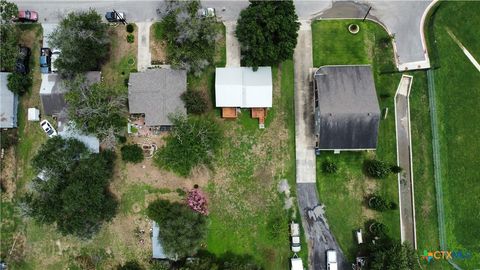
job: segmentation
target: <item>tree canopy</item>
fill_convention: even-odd
[[[32,85],[32,78],[29,74],[23,75],[24,74],[14,72],[14,73],[9,74],[7,79],[8,81],[7,85],[9,90],[19,95],[23,95],[24,93],[28,92],[30,88]]]
[[[103,23],[100,15],[92,9],[84,12],[73,12],[68,14],[60,23],[60,24],[50,36],[50,41],[51,47],[60,49],[61,53],[55,63],[58,68],[58,72],[64,76],[70,77],[76,74],[93,70],[98,70],[101,63],[107,58],[109,50],[109,39],[107,33],[107,25]]]
[[[188,176],[192,168],[201,164],[209,165],[220,146],[223,134],[218,124],[213,119],[202,117],[187,117],[183,115],[175,115],[170,118],[174,126],[172,132],[165,138],[166,145],[157,151],[154,158],[157,165],[160,167],[171,170],[182,176]]]
[[[168,201],[159,199],[151,203],[150,204],[147,209],[147,215],[158,224],[160,232],[159,239],[166,253],[172,256],[177,256],[181,258],[189,256],[195,253],[204,239],[206,234],[206,227],[207,225],[205,216],[192,210],[188,206],[176,202],[172,203]]]
[[[0,0],[0,19],[2,24],[10,22],[14,18],[18,16],[18,11],[19,11],[17,6],[15,3],[9,2],[5,0]]]
[[[295,12],[293,1],[289,0],[282,1],[276,0],[274,1],[251,1],[249,6],[245,9],[241,11],[236,30],[236,35],[241,45],[242,59],[242,66],[251,66],[256,67],[264,65],[274,65],[291,58],[297,43],[297,32],[299,28],[298,17]]]
[[[32,191],[28,193],[24,199],[27,213],[40,223],[49,224],[56,224],[58,230],[64,234],[72,234],[84,238],[92,236],[100,227],[103,222],[111,219],[116,213],[117,203],[113,196],[108,190],[108,186],[113,173],[113,164],[115,156],[113,152],[108,151],[97,154],[89,153],[84,144],[75,139],[65,139],[55,136],[42,145],[32,161],[32,165],[36,172],[44,176],[34,179],[32,183]]]
[[[15,70],[15,66],[19,53],[18,40],[19,42],[19,33],[16,27],[12,24],[5,24],[1,23],[0,26],[0,67],[1,71],[7,71],[12,72]]]
[[[402,244],[398,242],[394,242],[386,245],[375,245],[370,255],[371,259],[370,264],[370,270],[412,270],[419,269],[418,264],[417,255],[413,249],[408,243]]]
[[[64,96],[69,105],[68,110],[68,114],[71,120],[75,123],[77,128],[86,133],[94,134],[103,139],[111,132],[117,134],[124,130],[127,124],[126,117],[127,110],[126,105],[127,95],[124,93],[102,83],[98,83],[89,85],[83,76],[77,76],[68,86],[70,91]]]
[[[168,31],[162,31],[162,39],[165,40],[167,45],[166,50],[168,59],[173,67],[185,69],[195,75],[200,75],[205,68],[212,64],[214,60],[215,46],[219,31],[216,25],[214,18],[203,18],[198,15],[198,11],[201,3],[197,0],[190,0],[186,1],[171,1],[167,11],[167,15],[162,19],[163,29],[168,29]]]

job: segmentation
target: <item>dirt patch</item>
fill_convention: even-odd
[[[379,180],[375,180],[367,178],[366,178],[364,182],[365,184],[365,194],[371,194],[375,193],[378,188],[378,184],[377,181]]]
[[[123,57],[132,53],[136,56],[138,45],[138,29],[136,25],[134,27],[134,33],[130,33],[134,35],[134,43],[127,43],[127,37],[128,33],[124,25],[118,24],[119,25],[108,27],[108,34],[112,41],[110,55],[111,53],[112,58],[119,59]]]
[[[155,25],[150,26],[150,48],[151,58],[152,64],[166,64],[167,62],[166,49],[166,45],[164,41],[159,41],[155,39],[155,35],[154,30]]]

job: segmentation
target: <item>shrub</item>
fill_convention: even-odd
[[[403,167],[402,169],[401,167],[396,165],[392,165],[390,168],[390,171],[395,174],[397,174],[403,171]]]
[[[123,160],[127,162],[138,163],[144,160],[144,156],[142,148],[135,144],[131,144],[129,145],[125,145],[121,147],[122,159]]]
[[[375,210],[380,211],[385,211],[390,208],[390,204],[382,197],[375,195],[371,197],[368,202],[369,207],[370,207]]]
[[[16,131],[16,129],[10,129],[6,130],[0,130],[0,147],[6,150],[10,148],[12,146],[17,144],[18,139]]]
[[[132,34],[128,34],[126,38],[128,43],[133,43],[134,41],[134,35]]]
[[[9,89],[14,93],[19,94],[17,95],[22,95],[28,91],[32,85],[32,80],[31,76],[18,73],[11,73],[13,74],[9,74],[7,79],[8,81],[7,86],[8,84],[8,89]]]
[[[179,196],[182,197],[186,195],[186,193],[183,189],[179,188],[177,188],[176,191]]]
[[[195,114],[201,114],[205,112],[206,112],[208,104],[207,103],[207,99],[204,93],[200,91],[198,91],[188,90],[181,95],[181,98],[185,104],[188,113]]]
[[[127,139],[125,136],[117,136],[117,138],[119,142],[119,143],[123,144],[126,143]]]
[[[195,188],[188,193],[187,200],[187,205],[193,210],[201,214],[206,215],[208,214],[207,204],[207,200],[206,197],[199,189]]]
[[[369,226],[369,230],[372,235],[376,237],[383,237],[387,235],[388,229],[384,224],[374,221]]]
[[[389,208],[390,210],[394,210],[398,209],[398,205],[394,202],[390,202],[389,204]]]
[[[385,162],[373,159],[374,160],[365,160],[364,165],[364,170],[367,176],[374,178],[381,179],[385,178],[389,175],[390,171],[390,168]]]
[[[322,163],[322,169],[324,173],[332,174],[337,172],[338,168],[336,164],[332,161],[328,159]]]
[[[129,33],[133,33],[134,32],[134,28],[133,24],[127,24],[126,29],[127,32]]]

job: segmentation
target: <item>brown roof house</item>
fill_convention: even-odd
[[[380,118],[380,110],[375,88],[372,70],[369,65],[356,65],[352,66],[324,66],[319,68],[314,74],[315,133],[316,139],[316,150],[317,154],[323,150],[328,150],[336,152],[345,151],[376,150],[377,145],[377,141]]]
[[[129,111],[131,115],[139,115],[144,116],[144,124],[150,128],[157,128],[160,130],[169,130],[172,124],[168,116],[174,113],[179,113],[186,114],[186,110],[180,96],[186,91],[187,79],[187,75],[185,70],[164,69],[149,69],[144,72],[134,73],[130,74],[128,91]]]

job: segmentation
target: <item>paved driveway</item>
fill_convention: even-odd
[[[149,44],[150,46],[150,28],[152,24],[151,22],[143,22],[137,23],[138,31],[138,39],[137,62],[137,71],[145,71],[151,64],[151,56],[150,49]]]
[[[241,58],[241,53],[240,46],[239,42],[235,35],[236,23],[236,21],[225,21],[224,23],[226,30],[226,66],[229,67],[240,67]]]

